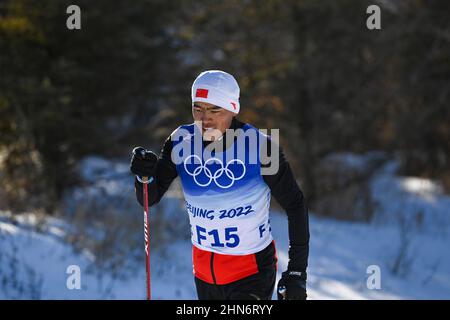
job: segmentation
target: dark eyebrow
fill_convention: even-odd
[[[210,108],[207,107],[207,110],[216,110],[221,109],[221,108],[217,106],[213,106]],[[194,107],[198,108],[202,108],[202,107],[196,104],[194,104]]]

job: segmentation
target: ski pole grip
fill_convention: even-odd
[[[146,160],[148,156],[147,152],[148,152],[145,148],[141,147],[135,147],[132,152],[133,152],[134,155],[143,160]],[[145,184],[151,183],[153,181],[153,177],[148,178],[150,177],[144,176],[142,177],[136,176],[137,180],[142,183]]]
[[[141,147],[135,147],[132,152],[134,154],[132,155],[136,155],[139,158],[143,160],[147,159],[146,158],[146,154],[147,150],[145,148]]]
[[[141,149],[139,150],[142,158],[143,159],[145,160],[146,158],[146,150],[145,149]]]
[[[282,300],[286,300],[286,291],[287,291],[285,286],[282,286],[278,288],[278,293],[282,296]]]

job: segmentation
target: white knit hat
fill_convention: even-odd
[[[217,70],[209,70],[201,73],[195,80],[192,86],[192,103],[196,102],[196,101],[209,103],[221,107],[234,113],[239,113],[240,107],[239,99],[240,91],[239,85],[233,76],[223,71]]]

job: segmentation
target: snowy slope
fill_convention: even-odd
[[[103,273],[97,270],[92,270],[92,263],[95,258],[88,252],[75,252],[72,247],[62,241],[61,230],[53,226],[50,231],[43,233],[29,230],[30,223],[12,223],[4,215],[0,215],[0,237],[1,241],[0,268],[0,299],[140,299],[145,298],[145,265],[143,261],[142,268],[134,276],[124,280],[107,273]],[[164,252],[152,251],[152,265],[154,298],[164,299],[191,298],[195,293],[191,285],[179,286],[180,283],[192,281],[189,259],[186,264],[183,260],[191,258],[186,254],[185,243],[175,243],[173,248],[171,257],[165,257]],[[65,272],[70,265],[78,265],[81,270],[81,289],[69,290],[66,284],[69,274]],[[61,224],[61,221],[53,220],[46,225]],[[162,272],[161,262],[165,266]]]
[[[348,223],[329,220],[322,220],[313,218],[310,223],[311,233],[311,243],[309,265],[309,298],[314,299],[450,299],[450,260],[447,253],[449,243],[448,238],[435,238],[429,235],[417,235],[411,242],[406,261],[411,260],[409,270],[405,276],[394,276],[390,270],[392,264],[398,254],[401,243],[398,230],[394,227],[381,226],[377,227],[360,223]],[[368,276],[366,268],[371,265],[376,265],[380,267],[381,273],[381,290],[368,290],[366,283]],[[274,220],[276,234],[285,227],[284,219],[279,218]],[[280,257],[284,266],[287,262],[287,257],[284,251]]]

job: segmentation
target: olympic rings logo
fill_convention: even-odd
[[[196,155],[189,155],[184,161],[184,168],[187,174],[193,177],[193,179],[198,186],[205,187],[210,185],[212,181],[219,187],[225,189],[229,188],[233,186],[234,182],[243,178],[246,172],[246,168],[244,162],[239,159],[233,159],[227,162],[226,166],[224,168],[223,162],[219,159],[214,157],[207,160],[202,164],[202,161],[200,157]],[[237,177],[235,175],[233,171],[229,167],[229,165],[236,162],[240,164],[243,169],[242,173]],[[199,166],[195,168],[192,172],[187,169],[187,163],[191,158],[195,158],[200,162]],[[210,168],[206,166],[211,163],[216,162],[221,166],[218,170],[213,173]],[[209,180],[205,183],[199,182],[197,177],[201,175],[202,171]],[[226,176],[231,182],[226,184],[220,183],[218,179],[223,176],[224,172]]]

